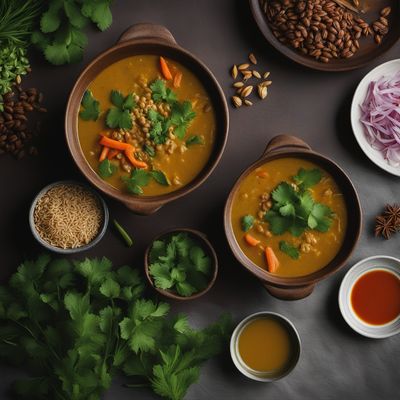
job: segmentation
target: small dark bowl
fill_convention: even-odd
[[[135,213],[146,215],[153,213],[166,204],[188,194],[204,183],[214,170],[222,156],[228,136],[229,116],[227,104],[223,91],[211,71],[197,58],[192,54],[178,45],[171,33],[164,27],[160,25],[143,23],[134,25],[122,34],[117,44],[101,54],[88,65],[78,78],[70,94],[66,110],[65,121],[65,132],[68,146],[71,154],[77,166],[83,175],[99,190],[105,194],[121,202]],[[82,97],[87,87],[98,74],[110,65],[127,57],[142,54],[152,54],[161,55],[173,59],[185,66],[199,78],[210,97],[216,116],[216,131],[214,148],[206,165],[191,182],[177,190],[166,194],[155,196],[137,196],[126,193],[113,187],[98,176],[88,163],[82,151],[79,140],[77,123],[79,110]]]
[[[29,223],[31,231],[35,239],[46,249],[59,254],[74,254],[91,249],[99,243],[105,234],[108,226],[109,218],[109,213],[107,205],[101,196],[94,190],[90,187],[79,182],[71,181],[58,181],[46,186],[37,194],[32,202],[29,213]],[[91,192],[100,202],[103,212],[103,218],[102,225],[97,236],[88,244],[77,248],[65,249],[54,246],[45,241],[36,230],[34,220],[34,213],[38,200],[49,191],[49,190],[58,185],[78,185]]]
[[[159,293],[169,298],[176,300],[192,300],[201,297],[211,289],[216,280],[218,272],[218,261],[216,253],[213,246],[203,233],[194,229],[184,228],[178,228],[170,230],[164,232],[155,238],[146,249],[144,262],[145,274],[151,286]],[[213,270],[213,272],[207,287],[205,289],[190,296],[181,296],[171,291],[161,289],[156,287],[152,278],[149,272],[150,258],[150,252],[154,241],[162,239],[178,233],[186,233],[199,243],[202,248],[211,259]]]
[[[360,68],[385,54],[400,38],[400,4],[398,0],[376,0],[367,2],[367,9],[365,13],[360,13],[359,16],[367,21],[375,21],[379,16],[380,10],[385,7],[390,6],[392,10],[388,18],[389,22],[389,30],[388,34],[384,36],[380,45],[376,44],[372,36],[367,37],[360,40],[360,49],[355,53],[353,57],[346,59],[333,59],[328,63],[323,63],[313,58],[303,54],[288,46],[280,42],[273,34],[259,0],[249,0],[250,5],[253,16],[260,30],[267,41],[280,52],[287,57],[299,64],[317,70],[334,72],[337,71],[346,71]]]
[[[261,157],[247,168],[240,176],[232,188],[227,200],[224,213],[224,221],[225,233],[232,252],[238,261],[250,272],[257,277],[271,294],[279,299],[292,300],[303,298],[312,293],[316,283],[338,271],[346,262],[355,248],[360,236],[362,223],[362,211],[358,195],[349,177],[335,162],[325,156],[313,151],[305,142],[294,136],[280,135],[275,137],[270,141]],[[347,228],[342,246],[337,254],[331,262],[319,270],[304,276],[290,278],[277,276],[266,271],[259,267],[244,254],[236,240],[232,227],[231,214],[233,199],[243,179],[255,169],[269,161],[288,157],[292,157],[304,159],[313,162],[331,174],[343,193],[346,205],[348,218]]]

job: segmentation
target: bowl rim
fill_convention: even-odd
[[[267,383],[279,380],[287,376],[294,370],[298,363],[302,352],[302,345],[300,336],[294,324],[286,317],[280,313],[269,311],[260,311],[249,315],[241,320],[236,326],[231,336],[230,343],[230,352],[231,358],[236,368],[245,376],[250,379],[261,382]],[[264,317],[272,317],[283,322],[293,336],[296,347],[296,352],[295,357],[288,368],[284,370],[282,374],[270,377],[263,377],[253,374],[245,369],[239,359],[240,356],[237,350],[237,345],[241,332],[249,322]]]
[[[249,165],[239,176],[236,180],[231,189],[225,204],[224,213],[224,227],[225,233],[229,246],[237,261],[260,280],[277,287],[288,288],[292,288],[312,285],[332,275],[344,266],[354,251],[361,235],[362,224],[363,220],[361,205],[358,194],[348,174],[336,163],[328,157],[320,153],[313,150],[286,149],[268,152],[263,154],[259,159]],[[329,164],[340,173],[345,180],[352,197],[357,205],[357,209],[352,211],[358,223],[356,234],[352,236],[353,242],[347,253],[341,262],[336,266],[330,270],[324,271],[328,265],[310,274],[297,277],[280,277],[272,274],[262,269],[247,257],[241,249],[233,232],[231,221],[231,211],[234,195],[239,187],[242,180],[256,168],[274,159],[291,157],[295,158],[297,157],[302,158],[309,156],[314,157],[313,162],[318,163],[315,159],[323,160]]]
[[[369,64],[375,59],[379,59],[393,47],[400,39],[400,35],[389,43],[385,49],[380,53],[371,58],[371,57],[352,65],[345,64],[341,65],[333,65],[329,63],[325,64],[304,56],[293,49],[293,50],[287,46],[280,43],[278,39],[274,36],[267,22],[260,4],[260,0],[249,0],[250,7],[253,18],[259,30],[267,42],[275,48],[280,53],[289,59],[304,67],[315,70],[326,72],[341,72],[359,69]]]
[[[218,263],[218,258],[214,247],[204,233],[195,229],[189,228],[181,228],[177,227],[166,230],[154,237],[148,245],[145,251],[144,258],[144,265],[145,275],[151,287],[164,296],[176,300],[187,301],[196,299],[207,293],[214,285],[218,275],[219,266]],[[149,267],[150,263],[149,261],[151,248],[154,242],[164,237],[169,236],[175,233],[180,233],[182,232],[187,233],[190,237],[190,235],[200,242],[201,246],[212,259],[213,273],[205,289],[190,296],[181,296],[171,291],[161,289],[155,286],[155,284],[149,272]]]
[[[380,333],[380,330],[392,325],[398,321],[400,317],[400,315],[395,319],[383,325],[379,325],[375,326],[364,323],[360,318],[356,316],[353,309],[349,303],[349,295],[358,279],[363,275],[374,270],[383,269],[395,274],[400,278],[400,259],[392,256],[382,255],[374,255],[361,259],[348,270],[342,280],[338,293],[338,304],[342,316],[351,329],[363,336],[373,339],[382,339],[390,337],[400,333],[400,328],[396,331],[388,333]],[[385,265],[379,265],[371,267],[353,277],[351,277],[355,270],[359,269],[368,262],[377,259],[382,260],[389,260],[394,262],[399,266],[399,271],[395,273]],[[345,311],[345,305],[347,305],[350,311],[350,314],[353,315],[356,320],[359,321],[361,326],[372,326],[376,329],[374,333],[367,332],[353,323],[351,319]]]
[[[30,230],[31,230],[32,234],[38,243],[50,251],[55,253],[67,255],[68,254],[74,254],[88,250],[97,245],[102,239],[106,233],[109,221],[109,211],[106,203],[99,193],[94,189],[88,185],[75,180],[61,180],[49,184],[45,186],[37,193],[32,201],[28,214]],[[67,249],[60,248],[52,245],[43,239],[39,234],[36,229],[34,221],[34,212],[38,201],[42,197],[52,188],[61,185],[79,186],[87,190],[95,196],[100,202],[103,212],[103,219],[102,226],[97,236],[89,243],[83,246],[75,248]]]
[[[375,67],[365,74],[358,84],[353,94],[350,112],[351,125],[353,134],[359,146],[368,159],[371,161],[382,170],[394,176],[400,177],[400,168],[399,166],[395,172],[395,167],[391,166],[382,156],[380,152],[372,147],[368,142],[365,136],[364,128],[359,119],[358,111],[360,104],[360,98],[365,98],[365,93],[360,92],[365,84],[369,85],[369,83],[373,80],[373,76],[378,73],[378,71],[394,64],[398,64],[400,69],[400,57],[383,63]],[[384,75],[384,70],[381,74]]]
[[[137,38],[120,41],[98,55],[85,67],[76,80],[69,94],[65,113],[64,124],[65,134],[68,148],[74,162],[83,176],[101,192],[127,205],[140,203],[144,205],[158,204],[157,209],[168,202],[173,201],[195,190],[207,180],[219,163],[223,155],[226,146],[229,133],[229,110],[223,90],[211,70],[196,56],[176,43],[166,41],[162,39],[152,38]],[[81,149],[77,130],[70,119],[70,115],[75,113],[74,100],[79,89],[82,81],[90,75],[93,68],[104,60],[127,49],[138,46],[155,47],[180,55],[198,66],[209,79],[209,84],[213,89],[212,102],[222,111],[216,115],[217,127],[222,126],[217,132],[220,144],[214,143],[214,150],[207,163],[194,179],[180,189],[165,194],[154,196],[142,196],[127,194],[115,188],[100,178],[88,163]]]

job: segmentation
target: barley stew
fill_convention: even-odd
[[[231,215],[233,229],[236,240],[246,256],[262,269],[282,277],[294,277],[308,275],[324,267],[335,257],[342,245],[346,231],[347,219],[347,211],[343,195],[331,175],[316,165],[308,161],[295,158],[281,158],[268,162],[252,171],[242,180],[233,200]]]
[[[92,81],[83,96],[78,121],[78,131],[81,148],[90,166],[106,181],[115,188],[134,195],[157,196],[177,190],[191,182],[206,165],[211,155],[215,141],[216,121],[215,114],[210,98],[198,78],[184,66],[174,61],[153,55],[139,55],[123,59],[107,67]]]

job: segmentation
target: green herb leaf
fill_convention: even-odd
[[[265,215],[264,219],[269,222],[269,225],[270,229],[274,235],[280,235],[287,231],[291,225],[292,223],[292,219],[281,216],[278,212],[271,210],[265,214]]]
[[[114,280],[110,278],[107,278],[102,284],[99,289],[100,293],[109,298],[118,298],[120,294],[120,285]]]
[[[186,141],[186,146],[196,145],[197,144],[201,145],[204,144],[204,140],[200,136],[196,135],[191,135]]]
[[[183,103],[175,102],[172,106],[170,120],[171,124],[175,126],[174,133],[181,141],[184,137],[187,129],[191,121],[195,118],[196,114],[192,108],[192,103],[189,101],[184,101]]]
[[[110,5],[113,0],[84,0],[82,7],[82,14],[87,17],[91,19],[97,26],[102,32],[112,25],[112,14],[110,9]]]
[[[116,172],[117,168],[117,166],[113,164],[110,160],[106,158],[99,164],[98,169],[99,176],[103,179],[109,178],[110,177]]]
[[[133,97],[133,94],[128,94],[125,98],[121,92],[114,90],[111,91],[110,99],[114,106],[108,112],[106,118],[106,124],[109,128],[116,129],[116,128],[123,129],[131,129],[133,125],[132,121],[132,117],[130,113],[135,106],[136,108],[136,104]]]
[[[128,191],[131,193],[139,195],[144,193],[143,192],[142,187],[146,186],[149,182],[151,177],[150,173],[142,169],[136,169],[131,172],[131,176],[128,178],[123,176],[123,180],[125,183]]]
[[[246,232],[250,230],[253,226],[255,221],[255,218],[251,215],[247,215],[241,218],[241,227],[244,232]]]
[[[321,170],[317,168],[308,170],[302,168],[297,172],[299,173],[295,176],[293,178],[297,185],[303,190],[305,190],[317,184],[321,180],[322,176]]]
[[[286,254],[293,259],[297,260],[299,258],[300,254],[298,248],[290,244],[289,242],[285,241],[281,241],[280,240],[279,245],[280,250]]]
[[[170,182],[167,176],[160,170],[154,170],[150,172],[151,176],[153,177],[156,182],[164,186],[170,186]]]
[[[179,233],[164,241],[160,240],[153,243],[150,253],[150,261],[149,272],[154,281],[155,286],[165,290],[172,290],[182,296],[189,296],[204,289],[207,285],[211,274],[211,259],[197,243],[185,233]]]
[[[146,144],[143,147],[143,151],[147,153],[151,158],[155,157],[156,153],[154,147],[152,146],[150,146]]]
[[[332,223],[333,213],[331,209],[327,206],[319,203],[316,203],[313,207],[308,219],[308,226],[312,229],[317,230],[321,232],[327,232],[330,228]]]
[[[152,99],[157,103],[164,101],[168,103],[168,104],[172,104],[177,100],[177,96],[176,95],[171,89],[166,87],[165,81],[164,81],[160,79],[156,79],[150,86],[151,91],[152,89]]]
[[[83,96],[81,104],[82,105],[82,109],[79,114],[79,115],[82,119],[87,121],[90,120],[96,121],[98,119],[100,112],[99,101],[98,101],[94,98],[92,93],[90,90],[86,90]]]
[[[296,201],[297,197],[297,195],[294,189],[291,185],[286,182],[283,182],[277,186],[272,193],[272,197],[274,201],[280,205],[287,205],[288,203],[292,203]]]

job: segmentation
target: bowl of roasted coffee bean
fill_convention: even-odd
[[[400,5],[398,1],[379,0],[373,1],[355,0],[249,0],[253,15],[259,28],[270,44],[287,57],[302,65],[318,70],[331,71],[342,71],[355,69],[363,66],[382,55],[396,43],[400,36]]]

